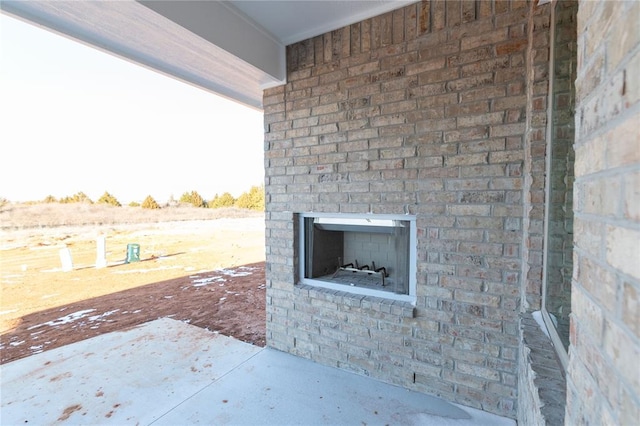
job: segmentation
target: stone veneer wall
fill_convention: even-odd
[[[574,201],[575,247],[572,295],[571,342],[569,357],[566,424],[637,424],[640,415],[640,120],[640,2],[625,1],[611,2],[580,1],[578,13],[578,57]]]
[[[281,350],[477,408],[512,417],[516,416],[519,315],[522,307],[539,308],[542,265],[545,133],[548,81],[549,5],[520,1],[424,1],[287,47],[288,84],[264,91],[265,122],[267,306],[267,345]],[[320,212],[416,214],[418,231],[418,267],[416,305],[297,285],[297,212]]]

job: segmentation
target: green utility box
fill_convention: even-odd
[[[141,261],[140,260],[140,245],[138,244],[128,244],[127,247],[127,252],[126,263],[137,262]]]

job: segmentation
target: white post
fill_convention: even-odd
[[[60,258],[62,265],[62,271],[66,272],[71,271],[73,270],[73,266],[71,254],[70,250],[67,246],[59,251]]]
[[[106,236],[99,236],[96,241],[97,249],[96,264],[95,268],[103,268],[107,266],[106,251]]]

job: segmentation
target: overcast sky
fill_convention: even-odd
[[[230,192],[235,196],[264,181],[262,113],[246,107],[5,15],[0,14],[0,197],[15,201],[40,200],[51,194],[58,198],[82,191],[95,201],[107,190],[122,203],[142,200],[149,194],[163,203],[172,195],[177,199],[186,191],[196,190],[207,200],[217,193]]]

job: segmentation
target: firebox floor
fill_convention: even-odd
[[[1,366],[1,400],[0,423],[4,425],[49,424],[187,425],[192,424],[266,425],[357,424],[489,425],[514,426],[515,421],[386,384],[369,378],[322,365],[269,348],[258,347],[171,319],[160,319],[125,331],[109,333],[12,362]]]
[[[395,282],[391,279],[386,278],[384,287],[382,284],[382,278],[378,275],[368,275],[365,273],[358,274],[347,271],[340,271],[335,274],[328,275],[320,277],[314,279],[321,281],[324,281],[332,283],[338,283],[346,285],[382,291],[392,292],[395,287]]]

